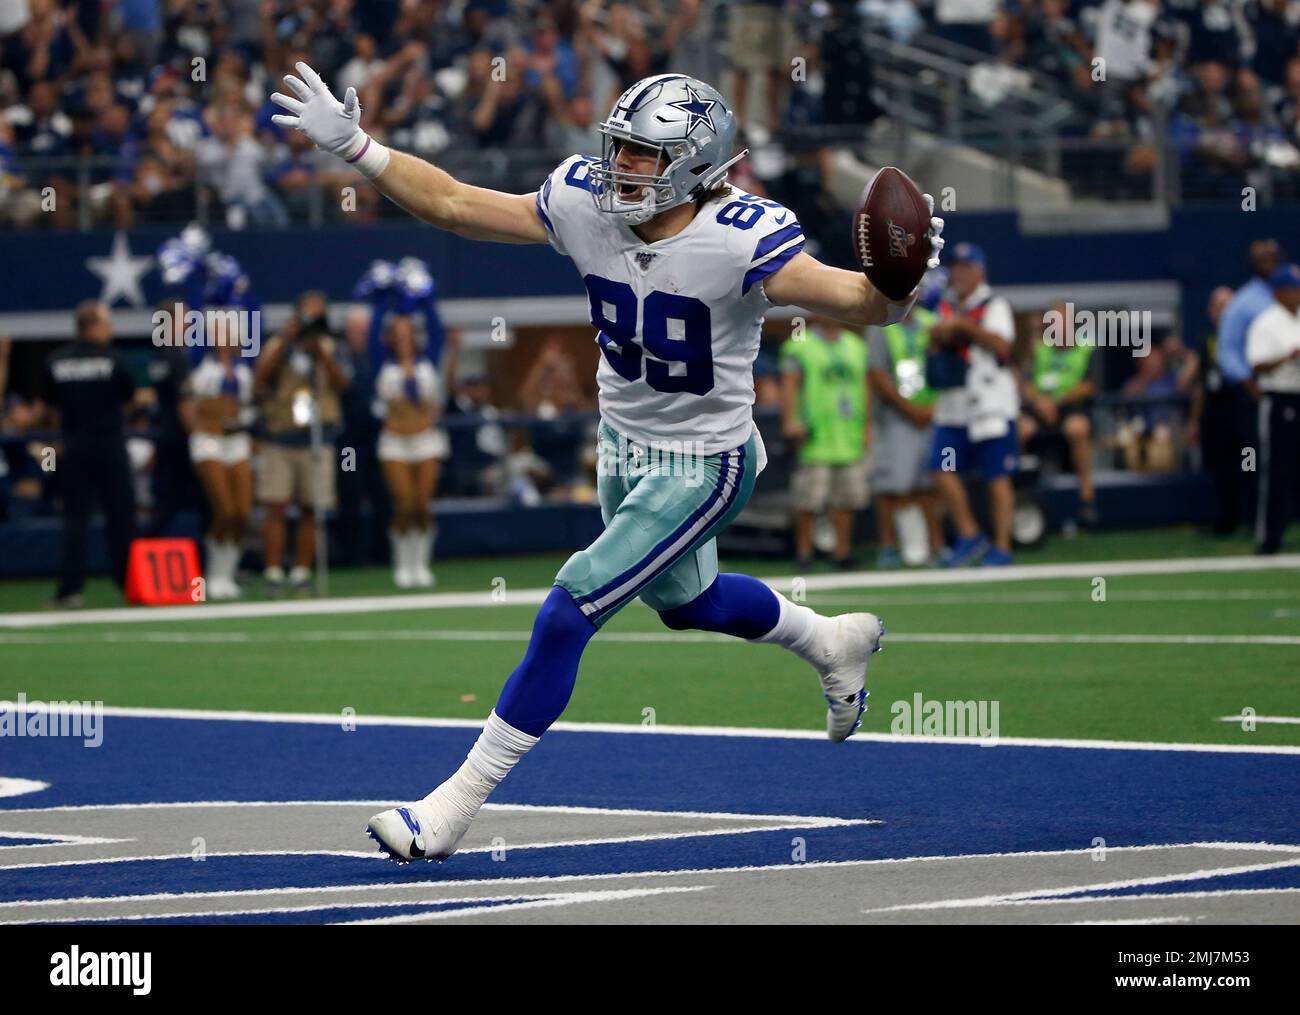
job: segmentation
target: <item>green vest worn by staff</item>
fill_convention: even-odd
[[[927,385],[925,368],[927,351],[931,328],[938,320],[938,315],[921,307],[916,307],[906,321],[885,328],[883,333],[887,341],[897,389],[904,398],[917,404],[928,405],[935,401],[937,393]]]
[[[1093,351],[1092,345],[1057,346],[1040,341],[1035,347],[1034,364],[1034,386],[1042,393],[1051,396],[1064,395],[1082,382],[1087,373]]]
[[[782,360],[792,358],[798,363],[802,376],[799,404],[800,416],[809,430],[809,437],[799,450],[799,462],[810,464],[848,465],[860,461],[865,453],[866,385],[867,355],[866,344],[860,336],[846,329],[841,331],[837,341],[829,341],[810,328],[802,340],[788,339],[781,348]]]

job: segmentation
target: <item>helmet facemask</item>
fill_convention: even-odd
[[[603,140],[601,161],[590,168],[593,198],[599,211],[620,215],[629,225],[642,224],[661,212],[687,202],[698,187],[698,183],[683,194],[673,182],[681,178],[677,171],[687,165],[697,155],[697,147],[691,139],[659,142],[622,132],[614,133],[607,122],[600,127]],[[656,174],[643,174],[625,172],[616,168],[618,149],[624,143],[634,144],[656,155]],[[641,196],[633,199],[625,198],[620,191],[624,186],[644,188]]]

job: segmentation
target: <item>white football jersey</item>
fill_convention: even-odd
[[[742,446],[754,431],[752,366],[758,352],[763,315],[771,307],[761,283],[803,248],[804,238],[796,216],[780,204],[739,191],[707,203],[681,233],[649,245],[618,217],[595,208],[587,176],[594,157],[575,155],[565,160],[547,179],[536,196],[537,208],[554,249],[573,260],[584,280],[602,354],[598,374],[600,412],[607,425],[632,440],[671,449],[681,444],[701,454],[715,454]]]

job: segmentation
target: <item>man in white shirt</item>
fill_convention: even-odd
[[[951,517],[959,539],[942,560],[946,567],[980,563],[992,566],[1011,564],[1011,526],[1014,503],[1012,477],[1019,459],[1015,424],[1019,411],[1018,391],[1010,365],[1015,332],[1013,312],[1006,298],[995,295],[986,280],[984,251],[975,244],[964,242],[953,247],[950,290],[939,306],[941,322],[932,328],[927,373],[931,386],[939,390],[935,408],[935,430],[930,462],[936,486]],[[993,534],[992,546],[981,533],[972,513],[961,475],[973,471],[979,472],[987,483]]]
[[[1259,409],[1259,459],[1260,486],[1256,530],[1257,553],[1270,554],[1279,552],[1285,530],[1295,508],[1295,493],[1300,477],[1300,264],[1283,264],[1269,278],[1275,302],[1255,319],[1247,333],[1246,356],[1261,393]]]

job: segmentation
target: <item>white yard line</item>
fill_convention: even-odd
[[[464,642],[529,642],[532,633],[527,630],[403,629],[375,630],[241,631],[160,631],[45,633],[0,633],[0,644],[66,645],[79,644],[275,644],[287,642],[303,643]],[[1252,634],[1248,635],[1212,634],[1085,633],[1076,634],[997,632],[911,632],[890,630],[887,643],[1044,645],[1061,644],[1134,645],[1245,645],[1275,647],[1300,647],[1300,635]],[[594,644],[638,644],[689,645],[702,643],[741,644],[734,636],[705,632],[613,632],[601,632]]]
[[[1025,747],[1300,755],[1300,745],[1253,745],[1012,737],[952,737],[858,732],[845,743],[886,743],[967,746],[994,749],[1007,746]],[[769,738],[824,741],[825,732],[811,730],[735,727],[559,722],[549,728],[560,732]],[[226,711],[114,706],[91,707],[100,715],[133,718],[189,720],[193,721],[278,722],[341,726],[345,718],[339,714]],[[419,717],[349,715],[345,721],[351,725],[480,730],[484,720]],[[29,701],[23,706],[27,712],[58,710],[67,713],[78,711],[81,706]]]
[[[508,590],[504,603],[494,602],[494,592],[437,593],[311,600],[265,601],[148,608],[125,608],[0,614],[0,628],[59,627],[103,623],[149,623],[154,621],[231,619],[282,616],[332,615],[409,610],[491,607],[498,605],[538,605],[549,592],[549,588]],[[1300,554],[1265,557],[1247,556],[1025,565],[985,569],[978,568],[912,572],[859,572],[801,577],[786,575],[762,579],[772,586],[788,592],[797,579],[808,592],[853,588],[876,589],[921,586],[969,585],[1068,578],[1081,578],[1289,570],[1300,569]]]
[[[857,605],[868,602],[874,606],[926,606],[945,605],[1026,604],[1066,602],[1093,605],[1090,583],[1081,585],[1075,590],[1043,590],[1009,594],[978,592],[910,596],[873,593],[867,600],[862,595],[816,594],[809,597],[807,602],[814,605]],[[1300,589],[1133,589],[1108,589],[1106,602],[1119,602],[1272,601],[1300,598]],[[1272,612],[1273,617],[1300,616],[1300,609],[1279,609]]]
[[[962,644],[1050,645],[1056,644],[1137,645],[1242,645],[1284,647],[1300,646],[1300,635],[1165,634],[1121,633],[1077,634],[1039,633],[999,633],[993,632],[947,633],[900,632],[897,636],[891,631],[886,637],[891,642]]]
[[[1233,723],[1244,723],[1249,722],[1271,724],[1279,724],[1300,725],[1300,717],[1276,716],[1245,716],[1240,714],[1220,717],[1219,721]]]

